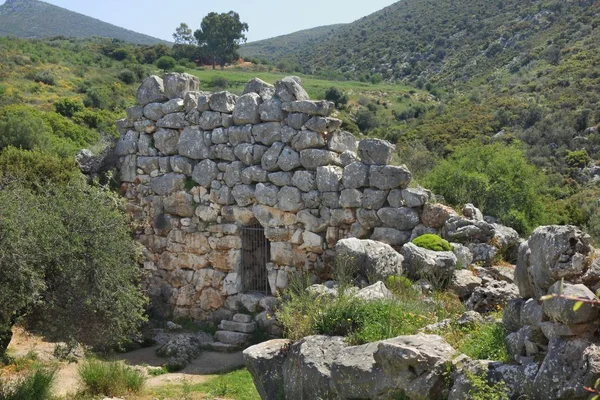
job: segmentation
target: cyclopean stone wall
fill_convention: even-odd
[[[139,88],[136,105],[127,109],[127,118],[116,122],[122,136],[115,151],[119,159],[121,188],[128,201],[127,209],[138,225],[136,237],[144,247],[146,283],[155,308],[167,315],[202,319],[220,319],[225,311],[239,308],[243,290],[241,276],[242,243],[240,232],[242,227],[259,221],[270,243],[270,261],[267,266],[269,284],[273,293],[286,287],[291,273],[306,272],[316,282],[330,278],[335,245],[340,239],[353,237],[378,240],[399,248],[419,234],[436,230],[442,209],[426,211],[429,215],[422,219],[423,208],[431,195],[427,190],[408,188],[412,174],[403,166],[389,165],[394,147],[386,141],[369,139],[358,142],[352,134],[340,130],[341,121],[336,119],[333,102],[311,100],[296,77],[285,77],[273,86],[258,79],[250,81],[241,96],[226,92],[211,93],[199,92],[199,79],[187,74],[169,73],[162,79],[156,76],[148,77]]]

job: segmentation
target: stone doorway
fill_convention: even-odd
[[[270,259],[270,244],[265,235],[264,229],[257,221],[253,224],[243,227],[241,231],[242,245],[242,278],[243,292],[252,292],[263,293],[267,295],[271,294],[270,286],[268,282],[267,265]]]

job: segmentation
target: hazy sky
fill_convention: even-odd
[[[227,12],[231,10],[238,12],[243,22],[247,22],[250,28],[247,34],[248,41],[260,40],[318,26],[351,22],[394,3],[394,0],[303,0],[299,1],[281,0],[217,0],[211,1],[199,0],[46,0],[46,2],[78,12],[119,26],[166,40],[172,40],[172,34],[180,22],[187,22],[194,30],[199,28],[202,17],[210,12]],[[0,5],[6,1],[0,0]]]

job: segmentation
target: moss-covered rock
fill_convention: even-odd
[[[443,239],[439,236],[434,234],[426,234],[413,239],[412,243],[419,247],[435,251],[452,251],[453,249],[449,242]]]

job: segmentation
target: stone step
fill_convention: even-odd
[[[246,343],[250,339],[250,335],[245,333],[226,331],[221,330],[216,332],[215,336],[215,340],[226,344],[237,345],[242,345]]]
[[[250,323],[253,321],[253,317],[251,315],[238,313],[233,316],[233,321],[235,322],[246,323]]]
[[[220,353],[231,353],[236,352],[241,350],[240,346],[236,345],[228,344],[220,342],[213,342],[209,344],[208,343],[207,350],[208,350]]]
[[[219,326],[219,330],[230,331],[245,333],[253,333],[256,329],[256,322],[247,323],[231,321],[226,320],[222,320],[221,324]]]

